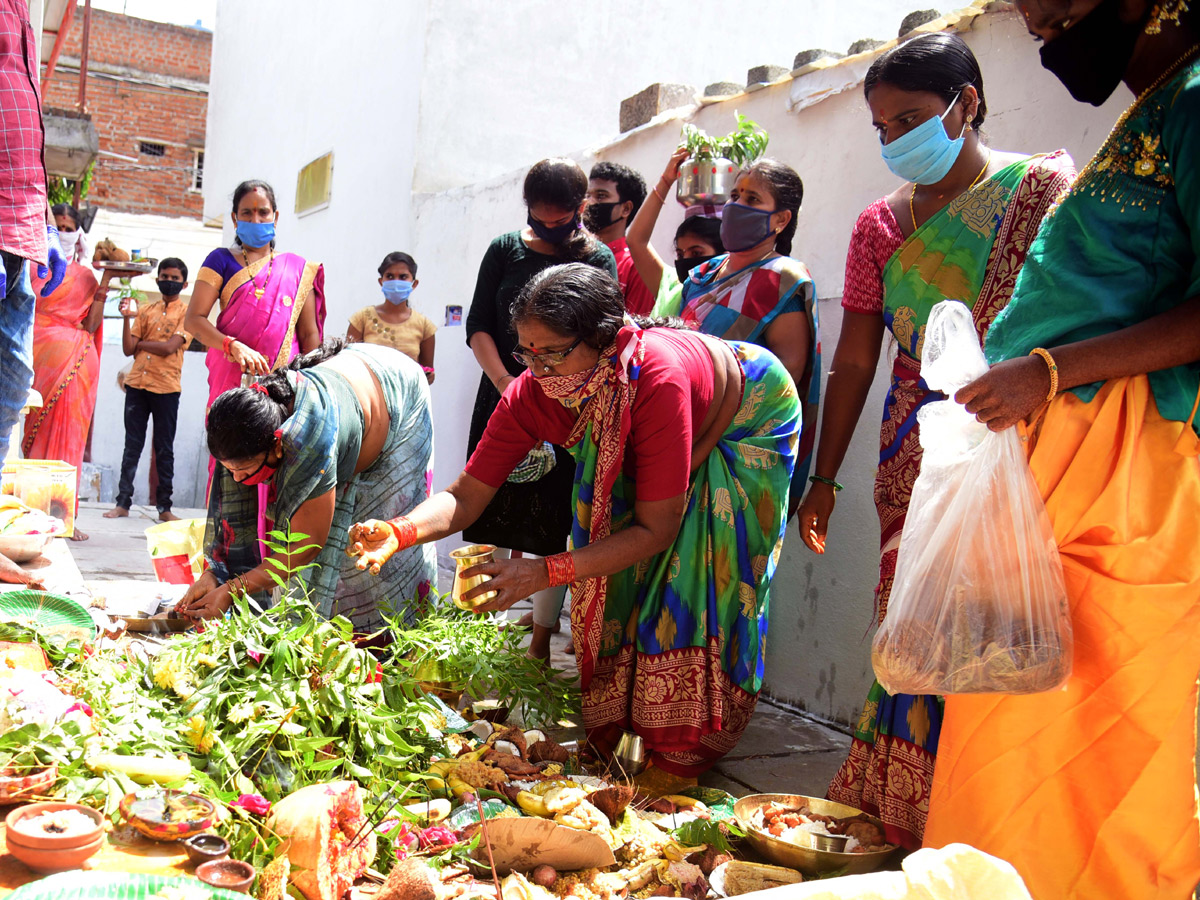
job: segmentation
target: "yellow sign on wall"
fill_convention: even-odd
[[[298,173],[295,204],[295,213],[302,214],[315,211],[325,207],[330,203],[333,162],[333,153],[329,152],[304,166]]]

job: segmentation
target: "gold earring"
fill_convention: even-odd
[[[1160,33],[1164,23],[1170,22],[1177,26],[1181,25],[1180,18],[1189,11],[1188,0],[1163,0],[1152,8],[1149,18],[1144,30],[1147,35],[1156,35]]]

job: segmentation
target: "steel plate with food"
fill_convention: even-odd
[[[792,794],[755,794],[739,799],[734,807],[734,814],[752,846],[771,862],[796,869],[808,876],[832,874],[861,874],[873,871],[882,866],[897,847],[885,842],[883,825],[880,820],[852,807],[824,799]],[[847,850],[818,849],[818,845],[829,846],[842,843]]]
[[[126,272],[137,274],[146,274],[152,271],[157,263],[156,259],[144,259],[133,261],[120,261],[106,260],[94,262],[93,267],[99,270],[110,270],[116,273]]]

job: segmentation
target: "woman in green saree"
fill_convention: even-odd
[[[830,375],[812,486],[798,513],[802,539],[814,552],[822,553],[838,486],[835,481],[876,370],[885,328],[899,345],[884,409],[874,495],[881,526],[880,576],[874,597],[878,622],[885,614],[910,495],[921,461],[916,412],[927,403],[945,398],[927,388],[920,374],[926,320],[934,305],[945,298],[959,300],[971,307],[981,343],[992,320],[1006,304],[1026,252],[1043,216],[1068,185],[1074,171],[1066,152],[1031,157],[991,150],[982,143],[979,130],[987,113],[981,74],[971,50],[957,35],[933,34],[914,39],[877,59],[863,85],[890,170],[908,182],[861,213],[850,242],[843,299],[844,319]],[[914,850],[921,843],[943,710],[939,696],[888,695],[876,682],[869,692],[848,757],[829,788],[829,797],[877,814],[884,820],[888,840]]]

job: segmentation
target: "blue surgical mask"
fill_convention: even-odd
[[[399,305],[407,301],[413,289],[413,282],[397,279],[395,280],[385,280],[382,284],[382,291],[387,302],[392,304]]]
[[[275,238],[275,226],[274,222],[257,223],[238,220],[236,227],[236,236],[243,246],[254,249],[266,246]]]
[[[764,210],[730,201],[723,206],[720,228],[720,237],[726,251],[737,253],[747,251],[768,239],[772,234],[770,219],[777,210]]]
[[[935,184],[945,178],[956,161],[962,148],[966,126],[964,122],[963,133],[956,139],[951,139],[945,130],[944,119],[959,100],[957,95],[941,117],[932,117],[907,133],[882,146],[881,154],[890,171],[899,178],[916,184],[927,185]]]

